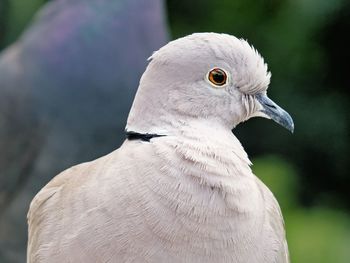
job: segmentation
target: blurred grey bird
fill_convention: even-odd
[[[256,116],[270,118],[293,132],[294,125],[290,115],[267,97],[266,93],[270,80],[270,74],[261,56],[245,41],[226,34],[198,33],[171,42],[152,55],[148,66],[142,78],[128,118],[126,130],[127,138],[121,147],[113,152],[94,161],[75,166],[59,174],[36,195],[32,202],[28,213],[29,237],[27,254],[28,262],[221,262],[257,263],[289,262],[288,252],[282,215],[279,206],[272,193],[251,171],[248,157],[240,143],[230,130],[240,123]]]
[[[150,53],[165,44],[168,38],[166,27],[163,0],[52,0],[40,10],[29,27],[16,42],[1,53],[0,60],[0,262],[25,262],[27,234],[26,214],[31,200],[38,191],[58,172],[83,161],[92,160],[111,151],[120,145],[125,137],[123,133],[128,112],[137,88],[139,79],[146,65],[146,60]]]

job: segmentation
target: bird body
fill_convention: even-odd
[[[32,22],[16,42],[1,52],[0,57],[0,250],[0,263],[21,263],[25,261],[27,237],[26,213],[31,200],[40,189],[60,171],[85,160],[92,160],[113,150],[123,142],[125,122],[148,56],[154,50],[165,44],[168,38],[163,0],[54,0],[37,2],[47,2],[35,16]]]
[[[234,100],[240,96],[232,90],[231,105],[222,90],[210,89],[210,84],[198,79],[198,85],[190,85],[192,90],[185,90],[185,85],[170,79],[174,74],[171,63],[177,65],[183,60],[162,60],[166,53],[173,50],[173,45],[187,45],[187,40],[198,42],[206,52],[205,43],[214,48],[217,43],[241,41],[231,36],[205,33],[194,35],[172,42],[152,56],[152,60],[141,80],[139,89],[129,116],[127,130],[148,134],[160,135],[146,140],[126,140],[119,149],[97,160],[75,166],[61,173],[45,186],[32,201],[28,215],[29,231],[28,262],[240,262],[262,263],[275,262],[289,262],[282,216],[277,202],[271,192],[251,171],[248,157],[240,143],[231,131],[232,126],[251,116],[261,109],[261,99],[241,104]],[[223,113],[218,117],[217,112],[225,106],[231,114]],[[255,103],[249,111],[242,110],[250,103]],[[205,93],[212,95],[211,100],[206,101]],[[228,103],[215,104],[223,99]],[[161,75],[154,79],[155,72]]]
[[[274,261],[280,255],[286,257],[286,248],[283,242],[284,232],[279,211],[271,212],[268,208],[278,209],[278,205],[272,195],[252,173],[249,166],[249,161],[242,147],[232,133],[224,134],[218,128],[211,129],[197,125],[197,136],[192,135],[192,127],[181,127],[182,135],[177,135],[151,139],[151,142],[135,141],[127,141],[116,151],[95,161],[76,166],[60,174],[41,191],[32,204],[29,223],[33,226],[40,225],[36,232],[30,233],[32,238],[28,257],[34,262],[46,262],[41,260],[50,258],[50,262],[183,262],[286,262],[281,260]],[[279,232],[273,229],[277,224]]]

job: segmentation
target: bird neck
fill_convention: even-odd
[[[199,120],[185,123],[177,128],[176,134],[151,139],[149,143],[142,145],[153,149],[154,156],[160,165],[158,173],[151,173],[148,181],[143,177],[143,181],[154,194],[153,198],[159,198],[159,202],[163,204],[170,210],[174,210],[177,218],[181,217],[184,222],[190,223],[200,218],[204,218],[213,228],[201,228],[211,232],[212,236],[216,236],[220,227],[225,227],[227,236],[243,236],[256,226],[255,219],[261,217],[261,211],[256,207],[262,207],[260,193],[257,187],[256,180],[250,168],[250,162],[240,143],[230,130],[215,122],[204,122]],[[241,229],[231,228],[230,221],[233,215],[245,219]],[[164,237],[173,234],[164,229]],[[153,212],[159,217],[159,207]],[[196,236],[199,233],[192,233]],[[180,233],[184,235],[189,233]]]
[[[179,124],[171,130],[172,133],[165,137],[152,139],[155,146],[160,148],[158,152],[167,153],[163,158],[170,158],[164,162],[175,163],[172,161],[177,160],[174,169],[185,172],[184,176],[188,176],[196,180],[201,184],[211,187],[216,187],[225,189],[230,192],[239,187],[235,179],[238,177],[249,177],[253,176],[250,167],[250,162],[246,153],[238,140],[233,134],[231,130],[226,128],[219,122],[212,120],[202,121],[204,120],[194,120]]]

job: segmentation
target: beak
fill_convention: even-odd
[[[257,96],[256,94],[256,100],[261,104],[262,108],[260,111],[261,112],[269,118],[270,118],[288,130],[293,133],[294,131],[294,125],[293,120],[289,114],[275,103],[269,98],[268,99],[267,95],[262,94],[258,94]]]

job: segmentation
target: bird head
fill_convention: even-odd
[[[271,119],[293,132],[294,126],[293,121],[289,114],[267,97],[267,90],[271,75],[264,60],[257,51],[244,40],[226,34],[208,33],[197,33],[172,41],[153,54],[149,59],[150,63],[141,79],[139,88],[129,115],[127,129],[143,133],[164,133],[168,132],[173,123],[177,121],[185,123],[194,119],[219,123],[231,129],[240,123],[252,117],[263,117]]]

